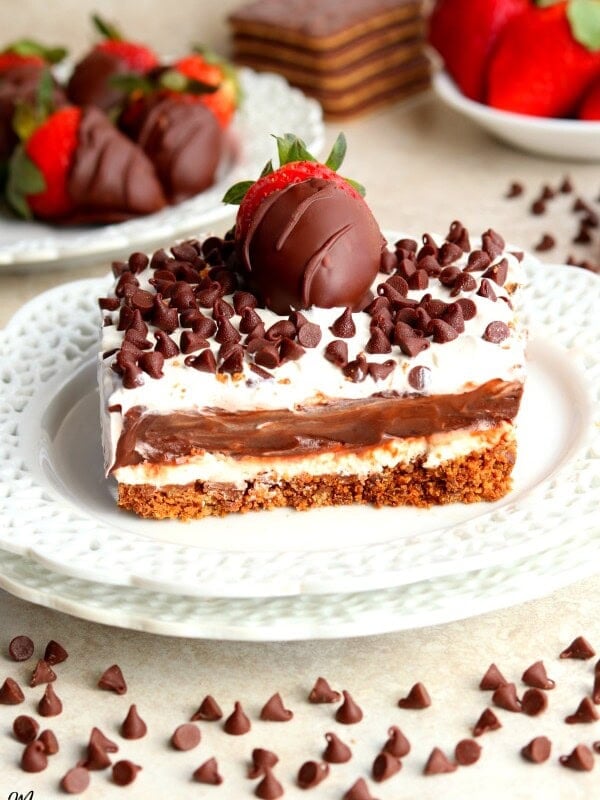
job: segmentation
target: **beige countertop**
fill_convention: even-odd
[[[21,748],[9,732],[16,714],[33,714],[43,687],[27,688],[25,704],[0,707],[0,800],[31,792],[32,800],[59,798],[58,780],[79,758],[93,724],[122,745],[117,757],[129,758],[144,768],[133,785],[123,790],[110,783],[108,772],[95,772],[85,798],[165,798],[211,797],[235,800],[252,796],[254,784],[243,776],[253,746],[274,749],[281,758],[276,773],[290,797],[340,798],[356,778],[369,776],[370,766],[392,723],[400,726],[413,745],[401,772],[383,784],[369,783],[373,796],[382,800],[405,798],[515,798],[544,800],[598,797],[599,763],[591,773],[574,772],[558,765],[557,756],[600,739],[600,724],[564,725],[564,718],[591,689],[594,661],[558,660],[558,653],[580,633],[600,650],[599,575],[522,605],[439,626],[362,639],[276,643],[211,642],[156,636],[89,623],[0,593],[0,683],[9,674],[25,687],[34,661],[17,665],[6,656],[11,637],[26,632],[41,651],[51,637],[64,644],[71,656],[57,668],[56,690],[64,703],[64,714],[41,722],[55,731],[62,747],[45,771],[31,776],[18,768]],[[344,172],[368,186],[367,198],[382,228],[419,235],[427,231],[445,232],[453,219],[459,219],[476,234],[491,226],[517,245],[530,250],[546,231],[555,235],[559,245],[543,258],[563,262],[568,253],[600,261],[600,244],[584,247],[571,244],[577,225],[570,211],[574,195],[557,197],[544,217],[532,216],[527,209],[544,182],[555,186],[569,173],[580,195],[592,201],[600,190],[600,166],[547,160],[508,149],[428,96],[406,105],[393,107],[343,125],[350,146]],[[55,0],[50,14],[39,0],[5,4],[0,11],[4,40],[22,35],[27,20],[42,20],[47,40],[66,38],[75,48],[87,34],[85,10],[93,5],[166,51],[182,50],[181,37],[226,42],[222,14],[236,2],[214,4],[182,1],[169,7],[168,25],[159,3],[77,3]],[[453,774],[425,777],[421,773],[430,750],[437,745],[450,755],[457,740],[470,736],[474,722],[490,699],[476,687],[489,664],[494,661],[522,694],[521,672],[540,658],[558,685],[549,695],[549,709],[539,718],[497,710],[503,727],[478,739],[483,748],[480,762]],[[197,750],[179,754],[168,747],[169,736],[211,692],[227,713],[238,698],[254,722],[252,731],[245,737],[227,737],[217,723],[202,723],[203,740]],[[91,267],[0,275],[0,327],[26,301],[46,289],[66,281],[105,274],[108,264],[100,263]],[[328,730],[336,731],[355,751],[350,763],[332,767],[329,778],[306,794],[294,786],[295,773],[303,760],[318,759]],[[333,721],[332,706],[310,706],[305,699],[318,674],[326,677],[335,688],[348,689],[366,713],[360,725],[345,727]],[[118,726],[134,701],[149,727],[148,736],[134,743],[119,739]],[[98,690],[95,685],[101,672],[112,663],[120,664],[130,687],[124,698]],[[261,705],[278,690],[295,718],[284,725],[257,721]],[[536,735],[547,735],[554,744],[549,762],[535,766],[520,759],[519,749]],[[431,708],[413,712],[397,709],[396,702],[417,680],[425,684],[433,700]],[[214,754],[226,781],[218,788],[191,783],[192,769]],[[503,196],[511,180],[520,180],[527,190],[524,197],[508,201]],[[328,145],[341,125],[327,128]]]

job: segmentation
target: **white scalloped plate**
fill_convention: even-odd
[[[600,374],[598,301],[600,284],[594,275],[572,267],[541,266],[531,269],[523,300],[532,337],[530,377],[523,405],[514,492],[496,504],[458,505],[429,509],[378,509],[360,506],[320,509],[304,513],[282,510],[185,523],[142,520],[117,509],[102,471],[93,355],[97,348],[96,296],[105,292],[108,279],[65,284],[34,299],[17,313],[0,340],[0,548],[27,556],[60,573],[84,579],[202,597],[265,597],[370,591],[501,564],[552,548],[577,533],[597,527],[600,487]]]
[[[176,206],[170,206],[155,214],[105,226],[63,228],[42,223],[18,220],[3,214],[0,224],[0,269],[37,270],[75,266],[121,257],[135,250],[151,250],[167,241],[184,237],[199,230],[208,230],[218,222],[233,216],[233,207],[224,205],[221,200],[227,188],[235,182],[257,176],[266,162],[276,154],[275,143],[270,135],[293,131],[304,140],[313,152],[320,153],[324,143],[324,127],[320,105],[287,83],[281,76],[269,73],[256,73],[246,68],[239,70],[244,100],[232,123],[228,137],[228,152],[221,165],[217,183],[205,191]]]

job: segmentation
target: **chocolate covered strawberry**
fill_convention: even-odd
[[[269,161],[257,182],[245,181],[232,187],[223,198],[225,202],[239,204],[235,233],[239,253],[249,282],[260,291],[267,306],[279,314],[316,305],[322,307],[347,306],[354,310],[363,308],[371,298],[369,288],[379,269],[384,240],[373,216],[357,186],[336,173],[345,155],[346,145],[344,137],[340,134],[326,162],[322,165],[308,152],[303,142],[292,134],[277,138],[280,166],[275,170]]]
[[[531,0],[438,0],[430,17],[429,30],[429,40],[442,56],[447,69],[463,93],[469,98],[480,101],[484,99],[486,91],[486,76],[489,59],[499,35],[506,24],[529,8]]]
[[[223,129],[228,126],[239,103],[240,95],[240,87],[235,70],[231,64],[209,52],[199,51],[178,60],[172,65],[172,69],[178,72],[186,78],[209,87],[215,87],[216,91],[208,93],[202,93],[198,95],[198,100],[209,108],[215,115]]]
[[[164,194],[152,166],[142,151],[117,130],[100,110],[92,107],[84,109],[67,106],[52,113],[35,128],[15,152],[10,162],[7,189],[7,200],[16,212],[25,217],[36,216],[43,219],[72,223],[117,221],[159,210],[165,203]]]
[[[49,47],[30,39],[23,39],[12,43],[0,52],[0,81],[6,72],[14,68],[26,65],[42,67],[58,63],[65,57],[67,52],[65,48],[59,46]]]

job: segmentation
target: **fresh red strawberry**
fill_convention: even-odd
[[[44,65],[44,59],[40,56],[33,55],[25,56],[10,52],[0,53],[0,75],[16,66],[27,65],[25,64],[40,66]]]
[[[600,121],[600,80],[596,80],[589,89],[578,112],[578,118],[582,120],[593,121]]]
[[[570,115],[575,111],[588,85],[600,73],[600,51],[590,49],[575,38],[572,14],[574,6],[567,2],[561,2],[546,8],[532,7],[509,23],[503,31],[490,63],[488,94],[488,102],[492,107],[524,114],[546,117],[561,117]],[[590,0],[589,9],[600,11],[600,4]]]
[[[223,199],[224,203],[240,204],[236,220],[236,240],[242,242],[259,205],[270,195],[292,184],[303,182],[311,178],[321,178],[332,181],[351,196],[359,198],[364,192],[359,185],[344,178],[335,171],[342,163],[346,148],[345,138],[340,134],[328,158],[324,164],[318,162],[307,150],[303,142],[292,134],[287,134],[283,137],[276,137],[280,162],[280,167],[274,171],[271,161],[266,165],[258,181],[244,181],[230,188]]]
[[[158,65],[159,61],[153,50],[146,45],[126,40],[115,26],[107,22],[97,15],[93,15],[93,21],[97,29],[106,38],[101,42],[95,45],[95,49],[107,53],[116,57],[126,64],[130,71],[145,74]]]
[[[12,43],[5,48],[0,54],[0,76],[7,71],[15,67],[25,65],[44,66],[57,63],[65,57],[67,51],[61,47],[47,47],[34,40],[24,39]]]
[[[506,24],[529,8],[530,4],[529,0],[438,0],[430,18],[429,31],[429,40],[442,56],[448,71],[464,94],[471,99],[482,101],[485,95],[485,81],[488,62],[497,38]]]
[[[232,66],[227,62],[217,58],[211,54],[198,52],[180,59],[173,64],[173,68],[186,77],[201,84],[219,87],[215,92],[198,95],[199,101],[206,105],[215,115],[223,128],[228,126],[239,103],[240,90],[236,74]]]

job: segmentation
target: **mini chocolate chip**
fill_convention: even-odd
[[[264,771],[264,776],[255,788],[254,793],[255,795],[263,800],[275,800],[283,795],[284,791],[282,786],[272,773],[270,768],[266,767]]]
[[[589,697],[584,697],[581,701],[576,711],[572,714],[565,717],[565,722],[569,724],[588,723],[594,722],[600,718],[599,714],[596,710],[594,705]]]
[[[322,677],[318,677],[308,697],[309,702],[315,704],[333,703],[338,701],[341,697],[340,693],[332,689],[327,680]]]
[[[391,352],[391,344],[388,338],[382,330],[378,328],[373,328],[371,335],[365,347],[365,352],[372,354],[385,354]]]
[[[37,707],[40,715],[45,717],[56,716],[62,713],[63,707],[60,698],[57,696],[51,683],[48,683],[46,687],[44,694],[40,700]]]
[[[490,731],[496,730],[502,727],[501,723],[492,709],[486,708],[480,716],[473,729],[473,736],[479,736]]]
[[[222,359],[218,369],[218,373],[225,373],[233,375],[243,372],[244,354],[242,347],[239,345],[227,343],[225,352],[220,352],[220,356]]]
[[[416,253],[418,248],[418,243],[414,239],[406,238],[402,238],[395,242],[394,246],[396,250],[401,249],[411,253]]]
[[[396,363],[393,359],[389,359],[382,363],[372,362],[368,363],[368,372],[375,382],[376,381],[385,380],[396,367]]]
[[[379,269],[381,273],[387,274],[391,274],[396,268],[398,263],[398,259],[396,254],[384,249],[381,254],[380,261],[380,265]]]
[[[90,734],[89,745],[95,746],[102,749],[108,753],[114,753],[118,752],[119,748],[117,744],[104,735],[100,729],[96,727],[93,727]]]
[[[460,221],[456,220],[451,223],[449,231],[446,237],[447,241],[458,245],[463,252],[469,252],[471,249],[468,230]]]
[[[467,272],[484,271],[491,263],[492,259],[484,250],[475,250],[470,253],[465,271]]]
[[[33,687],[43,683],[49,683],[55,681],[57,676],[56,675],[49,664],[41,658],[37,663],[30,680],[30,686]]]
[[[119,299],[111,297],[103,297],[98,299],[98,303],[101,310],[114,311],[119,308],[120,304]]]
[[[531,214],[539,216],[545,214],[546,210],[546,202],[542,198],[538,198],[531,204],[530,208]]]
[[[377,289],[378,295],[386,298],[392,307],[396,308],[401,307],[405,299],[405,295],[396,290],[390,285],[386,283],[378,285]]]
[[[500,686],[508,683],[508,682],[497,667],[495,663],[491,663],[479,684],[479,688],[484,691],[495,690]]]
[[[220,283],[212,281],[207,288],[202,289],[195,294],[196,300],[199,306],[203,308],[213,308],[214,304],[218,298],[222,296],[222,289]]]
[[[79,794],[83,792],[89,787],[90,781],[90,776],[88,771],[82,767],[78,766],[68,770],[61,780],[60,785],[63,791],[70,794]]]
[[[136,778],[138,772],[143,768],[128,760],[121,760],[113,765],[112,770],[112,779],[115,784],[121,786],[126,786],[132,783]]]
[[[597,671],[595,671],[593,687],[592,692],[592,701],[596,704],[600,704],[600,673]]]
[[[217,760],[213,757],[212,757],[200,765],[194,772],[192,777],[194,781],[210,785],[219,785],[223,783],[223,777],[219,774]]]
[[[477,307],[474,301],[468,298],[460,298],[455,302],[461,309],[463,315],[463,319],[466,321],[473,319],[477,313]]]
[[[392,755],[388,751],[383,751],[375,757],[372,766],[372,777],[377,782],[382,782],[388,779],[401,770],[402,764],[400,760]]]
[[[415,263],[411,260],[407,258],[404,258],[398,262],[397,274],[404,278],[408,283],[411,276],[417,271],[417,267]]]
[[[487,325],[487,326],[482,337],[485,341],[496,344],[503,342],[510,336],[510,329],[503,321],[493,321]]]
[[[53,755],[59,752],[59,746],[58,741],[53,731],[49,729],[45,729],[39,736],[39,740],[44,746],[45,751],[47,755]]]
[[[390,310],[384,310],[379,312],[371,317],[370,326],[371,331],[376,328],[383,332],[384,335],[389,338],[393,334],[394,324]],[[413,311],[413,309],[404,309],[404,311]]]
[[[401,296],[406,297],[409,287],[407,282],[404,278],[399,275],[394,275],[385,281],[385,285],[390,287],[399,293]]]
[[[235,310],[238,315],[242,315],[244,310],[249,309],[254,309],[257,305],[257,298],[249,292],[245,291],[237,291],[233,296],[233,303]]]
[[[414,357],[418,355],[430,346],[430,341],[418,335],[414,331],[412,336],[398,336],[397,332],[395,332],[394,337],[402,352],[409,357]]]
[[[295,361],[302,357],[305,353],[305,349],[292,339],[290,338],[282,338],[280,345],[280,350],[279,355],[282,362],[288,360]]]
[[[106,750],[99,741],[90,738],[87,748],[85,761],[79,763],[80,766],[84,766],[87,770],[94,771],[100,771],[108,768],[112,763]]]
[[[524,191],[524,187],[522,183],[514,181],[510,184],[505,196],[508,199],[516,198],[522,195]]]
[[[425,391],[428,387],[431,380],[431,371],[428,367],[422,366],[415,366],[409,372],[407,378],[409,385],[417,391]]]
[[[241,338],[240,334],[229,321],[227,318],[221,318],[218,322],[217,331],[215,335],[215,339],[218,343],[223,344],[235,343],[239,342]]]
[[[448,266],[443,269],[439,276],[439,281],[445,286],[449,287],[454,285],[454,283],[461,273],[461,271],[458,267],[454,266]]]
[[[43,742],[36,740],[26,745],[21,758],[21,767],[25,772],[34,773],[43,771],[48,766],[47,756]]]
[[[163,268],[172,260],[168,253],[162,248],[158,249],[160,250],[155,251],[151,258],[150,263],[150,267],[153,269],[158,269]]]
[[[229,319],[233,317],[235,313],[234,307],[227,302],[221,298],[217,298],[213,305],[213,315],[214,319],[220,319],[225,318]]]
[[[590,210],[588,214],[581,220],[581,225],[590,228],[597,228],[600,223],[600,218],[596,212]]]
[[[352,753],[348,745],[341,741],[336,734],[332,732],[329,732],[325,734],[327,745],[322,755],[323,759],[327,762],[332,763],[347,763],[352,757]]]
[[[149,353],[144,353],[139,360],[139,367],[153,379],[158,379],[163,377],[164,356],[158,351],[154,351]]]
[[[447,306],[442,315],[441,319],[452,327],[458,333],[462,333],[465,329],[463,313],[460,305],[456,302]]]
[[[595,741],[592,746],[593,749],[595,753],[600,753],[600,741]]]
[[[137,288],[130,298],[130,303],[133,308],[140,311],[142,318],[150,318],[154,304],[154,299],[155,295],[148,291]]]
[[[329,765],[326,763],[321,763],[314,761],[305,761],[298,770],[297,779],[297,784],[300,788],[305,789],[313,788],[323,781],[329,775]]]
[[[547,697],[544,692],[537,688],[532,688],[525,691],[521,700],[521,708],[524,713],[530,716],[536,716],[542,713],[546,710],[548,703]]]
[[[24,635],[20,635],[15,637],[10,641],[8,649],[9,655],[11,659],[17,662],[22,662],[28,660],[33,655],[34,649],[34,644],[30,637]]]
[[[223,727],[226,733],[233,735],[245,735],[251,728],[251,722],[245,714],[239,701],[236,701],[234,705],[234,710],[230,716],[225,721]]]
[[[359,777],[343,796],[343,800],[374,800],[373,796],[372,796],[364,779]]]
[[[562,182],[559,187],[559,191],[562,193],[567,194],[572,192],[574,188],[570,176],[565,176]]]
[[[199,255],[195,247],[189,242],[182,242],[174,245],[170,248],[173,255],[176,259],[183,261],[187,261],[193,264]]]
[[[320,327],[314,323],[307,322],[306,324],[302,325],[298,331],[297,337],[299,344],[306,348],[313,348],[317,346],[321,340],[322,334]]]
[[[124,388],[128,389],[132,389],[143,384],[142,371],[135,363],[127,363],[124,368],[123,373],[123,377],[122,379]]]
[[[157,330],[154,335],[156,340],[155,351],[161,354],[164,359],[169,359],[178,355],[180,351],[176,343],[163,331]]]
[[[499,707],[512,712],[521,712],[521,704],[518,698],[515,685],[514,683],[504,683],[497,687],[492,696],[492,702]]]
[[[21,715],[16,717],[13,723],[13,732],[16,739],[23,744],[28,744],[36,739],[39,729],[39,723],[33,718],[26,715]]]
[[[148,266],[150,259],[145,253],[141,252],[133,252],[129,257],[128,262],[129,268],[132,273],[137,273],[142,271]]]
[[[239,326],[240,333],[248,334],[252,332],[255,327],[261,323],[261,319],[255,309],[250,307],[248,308],[244,308],[241,314],[241,318]]]
[[[336,712],[335,719],[342,724],[355,724],[361,721],[363,717],[363,713],[349,692],[343,689],[342,693],[344,698],[343,702]]]
[[[265,334],[265,338],[269,341],[274,342],[278,342],[283,338],[294,338],[296,334],[296,327],[288,320],[281,320],[269,327]]]
[[[337,337],[342,338],[352,338],[356,333],[356,328],[350,308],[346,307],[344,311],[333,323],[330,327],[331,332]]]
[[[204,372],[212,373],[212,374],[216,373],[217,366],[215,357],[210,349],[206,349],[197,356],[188,356],[185,360],[185,365]]]
[[[481,747],[478,743],[471,739],[464,739],[459,741],[455,747],[454,754],[456,762],[462,766],[468,766],[474,764],[479,760],[481,753]]]
[[[502,287],[506,281],[508,272],[508,261],[504,258],[499,262],[488,268],[483,274],[482,278],[489,278]]]
[[[137,348],[141,350],[146,350],[151,348],[152,346],[151,342],[147,339],[145,335],[140,332],[130,328],[125,334],[124,341],[129,342]]]
[[[592,242],[592,237],[587,227],[582,223],[576,236],[572,240],[573,243],[578,244],[588,244]]]
[[[199,312],[199,317],[194,319],[191,326],[194,333],[196,333],[206,338],[213,336],[217,329],[217,325],[215,321],[205,316]]]
[[[440,319],[433,319],[430,326],[431,332],[433,335],[433,341],[440,344],[449,342],[457,338],[458,334],[452,326]]]
[[[592,751],[586,745],[580,744],[573,749],[571,753],[567,755],[563,755],[559,757],[559,763],[563,766],[578,771],[592,771],[594,764],[594,757]]]
[[[398,702],[398,706],[405,709],[423,709],[431,705],[431,699],[425,687],[421,682],[418,682],[413,685],[408,694],[405,698],[401,698]]]
[[[494,290],[490,281],[484,278],[481,282],[480,288],[477,292],[477,295],[488,299],[493,302],[497,302],[497,296]]]
[[[143,719],[138,714],[136,705],[132,703],[120,729],[123,738],[132,740],[139,739],[145,736],[147,732],[147,726]]]
[[[447,241],[439,248],[438,261],[442,267],[446,267],[461,258],[463,251],[461,247],[452,242]]]
[[[161,295],[157,294],[154,299],[154,308],[151,320],[154,326],[170,334],[178,327],[178,312],[176,308],[169,307],[163,300]]]
[[[199,333],[193,331],[185,330],[181,332],[180,341],[180,347],[181,351],[185,356],[200,350],[209,347],[208,341]]]
[[[293,716],[293,712],[290,710],[285,708],[281,697],[279,693],[276,693],[270,697],[263,707],[260,713],[260,719],[264,721],[270,721],[283,722],[291,720]]]
[[[264,774],[266,770],[272,768],[280,761],[277,755],[271,751],[261,748],[255,748],[252,752],[252,765],[248,771],[248,779],[254,779]]]
[[[423,770],[423,775],[431,775],[455,772],[458,767],[450,761],[440,748],[434,747],[430,754]]]
[[[346,342],[339,340],[332,340],[326,347],[324,353],[324,358],[337,366],[342,367],[346,366],[348,362],[348,348]]]
[[[174,748],[181,751],[187,751],[195,748],[200,743],[201,737],[201,731],[197,726],[191,723],[184,723],[176,728],[171,737],[171,743]]]
[[[521,749],[521,756],[526,760],[532,763],[542,763],[548,760],[551,752],[551,742],[546,736],[540,736],[533,739]]]
[[[548,690],[555,687],[555,681],[548,678],[543,661],[537,661],[525,670],[522,675],[521,680],[527,685],[535,688]]]
[[[68,653],[64,647],[54,640],[50,640],[45,649],[44,660],[52,666],[64,662],[68,657]]]
[[[202,701],[197,711],[191,716],[191,721],[197,721],[201,720],[208,721],[217,721],[223,717],[223,713],[220,707],[216,701],[211,695],[207,695]]]
[[[556,246],[556,240],[552,235],[548,234],[543,234],[541,238],[534,248],[536,252],[544,252],[548,251],[552,249]]]
[[[411,290],[422,291],[428,288],[429,282],[429,275],[425,269],[418,269],[408,278],[408,285]]]
[[[127,692],[127,686],[121,670],[117,664],[113,665],[103,672],[97,684],[99,688],[106,690],[115,692],[117,694],[122,695]]]

